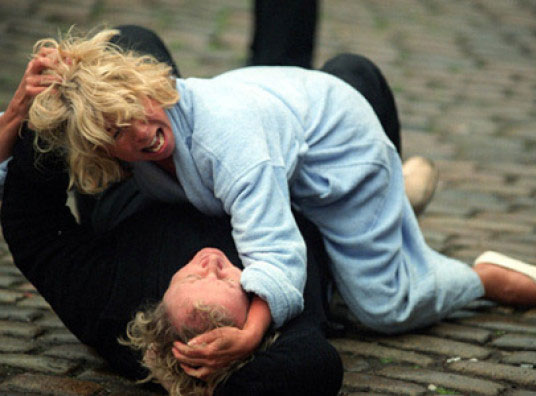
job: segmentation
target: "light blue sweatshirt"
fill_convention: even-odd
[[[302,311],[303,303],[302,292],[306,278],[305,245],[291,213],[291,204],[319,227],[333,265],[332,270],[337,286],[350,308],[365,324],[383,331],[400,331],[430,323],[483,294],[483,288],[475,273],[464,264],[435,253],[425,243],[412,210],[405,196],[399,156],[384,132],[373,110],[361,94],[339,79],[321,72],[285,67],[252,67],[229,72],[212,79],[177,79],[180,101],[167,112],[177,141],[173,157],[179,184],[150,163],[134,163],[134,176],[141,189],[155,198],[170,202],[189,200],[202,212],[210,214],[229,214],[232,220],[233,236],[245,269],[240,280],[243,288],[264,298],[269,304],[274,323],[278,327]]]

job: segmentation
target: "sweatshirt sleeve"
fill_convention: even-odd
[[[220,195],[225,211],[230,214],[234,240],[245,269],[242,274],[241,283],[244,290],[257,294],[268,302],[275,326],[279,327],[303,311],[303,299],[302,295],[306,277],[306,251],[304,242],[292,214],[286,177],[285,169],[273,165],[268,161],[263,161],[230,182],[223,169],[215,174],[215,195]]]

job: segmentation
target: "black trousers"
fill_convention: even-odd
[[[298,66],[311,69],[314,50],[318,12],[318,0],[256,0],[254,4],[254,27],[253,36],[250,48],[250,53],[249,65],[275,65]]]

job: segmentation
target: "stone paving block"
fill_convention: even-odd
[[[536,352],[514,352],[507,355],[502,358],[501,362],[509,364],[519,365],[526,364],[536,366]]]
[[[527,310],[523,315],[523,317],[532,323],[533,321],[536,325],[536,309],[529,309],[531,310]]]
[[[0,335],[8,335],[27,338],[33,338],[42,333],[43,329],[34,324],[30,323],[16,322],[12,321],[0,320]]]
[[[347,396],[385,396],[389,395],[385,393],[367,392],[344,392],[346,393],[342,393],[342,395]]]
[[[422,395],[426,393],[426,388],[422,386],[402,381],[390,379],[374,375],[359,373],[346,373],[343,380],[344,386],[354,390],[365,391],[394,393],[398,395]]]
[[[536,371],[532,368],[519,367],[503,364],[487,362],[456,361],[448,365],[448,369],[461,373],[471,375],[475,375],[480,377],[489,378],[495,381],[506,381],[520,385],[525,387],[530,386],[536,386]]]
[[[22,274],[18,268],[14,266],[13,262],[13,258],[9,255],[7,255],[3,257],[0,257],[0,273],[16,276],[17,275],[22,275]]]
[[[101,385],[91,382],[74,379],[66,377],[32,374],[20,374],[9,379],[0,385],[0,390],[6,390],[24,392],[24,393],[31,392],[37,393],[42,395],[59,396],[91,396],[104,389]]]
[[[455,357],[485,359],[492,353],[489,349],[463,342],[449,340],[431,336],[411,334],[406,334],[394,337],[385,337],[377,340],[380,343],[401,349],[432,353],[449,357]]]
[[[115,373],[100,367],[91,367],[83,370],[77,377],[78,379],[82,380],[108,384],[111,383],[124,385],[130,383],[127,379],[116,374]]]
[[[65,329],[54,329],[49,331],[43,335],[39,337],[38,341],[41,343],[53,344],[72,343],[81,343],[69,330]]]
[[[341,354],[341,358],[345,372],[359,372],[364,371],[370,368],[370,364],[366,360],[362,358],[346,354]]]
[[[373,343],[362,342],[348,339],[331,339],[330,341],[339,352],[346,352],[362,356],[373,357],[379,359],[389,359],[393,361],[409,363],[426,367],[433,364],[434,360],[430,357],[425,355],[409,351],[398,350],[394,348],[390,348]]]
[[[37,294],[37,291],[34,286],[30,282],[26,281],[16,286],[15,290],[26,292],[32,294]]]
[[[44,311],[41,317],[35,321],[35,323],[47,329],[63,329],[66,327],[63,323],[53,311]]]
[[[532,350],[536,351],[536,335],[507,334],[498,338],[491,342],[491,346],[492,345],[499,348],[510,349],[528,350]]]
[[[49,304],[48,304],[44,298],[38,295],[31,295],[27,298],[23,300],[18,303],[19,306],[27,307],[31,307],[35,308],[52,310],[52,309]]]
[[[4,336],[0,336],[0,353],[24,353],[29,352],[35,348],[34,343],[30,340]]]
[[[509,316],[487,314],[484,314],[464,319],[460,321],[461,324],[484,328],[501,332],[508,332],[532,334],[536,335],[536,328],[533,324],[517,321]]]
[[[510,393],[509,392],[509,396],[536,396],[536,391],[522,390],[515,390]]]
[[[0,289],[0,304],[12,304],[23,299],[25,297],[23,293],[10,290]]]
[[[442,322],[425,330],[426,333],[434,336],[450,338],[461,341],[473,342],[474,343],[483,344],[488,341],[491,337],[492,332],[482,329],[466,326],[462,326],[450,323]]]
[[[38,309],[30,308],[19,307],[14,305],[0,305],[0,320],[10,320],[24,322],[31,322],[40,317],[43,314]]]
[[[0,273],[0,287],[3,288],[8,288],[13,286],[24,281],[25,277],[15,275],[5,274]]]
[[[47,348],[43,353],[43,355],[48,356],[67,359],[72,360],[81,360],[97,365],[104,365],[105,361],[91,348],[83,344],[64,344]]]
[[[157,392],[147,391],[142,389],[141,390],[139,385],[131,385],[130,387],[112,391],[109,395],[110,396],[155,396],[165,394],[162,392]]]
[[[450,189],[436,192],[436,193],[431,204],[440,204],[445,206],[452,205],[470,209],[483,211],[498,212],[500,213],[508,211],[510,207],[508,203],[492,195],[478,192],[476,191],[470,191],[453,188],[448,188]]]
[[[492,396],[499,395],[505,388],[505,386],[497,382],[469,377],[457,374],[447,373],[425,369],[418,369],[403,367],[390,366],[379,370],[377,374],[384,376],[401,380],[416,382],[427,385],[431,384],[460,392],[463,394],[479,394]]]
[[[64,375],[76,368],[78,363],[62,359],[53,358],[39,355],[19,354],[0,354],[0,364],[40,372],[60,375]]]

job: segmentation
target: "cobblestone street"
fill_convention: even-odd
[[[340,52],[362,53],[379,65],[393,88],[402,123],[403,156],[423,155],[433,160],[440,170],[440,184],[432,202],[419,221],[431,247],[470,264],[483,250],[495,250],[536,264],[536,1],[532,0],[323,0],[315,58],[316,67]],[[515,309],[479,301],[433,327],[399,336],[382,336],[354,324],[345,337],[331,340],[342,355],[345,368],[343,395],[434,395],[438,394],[536,396],[536,309]],[[6,107],[23,74],[33,43],[40,38],[52,36],[74,24],[84,30],[104,23],[110,26],[134,22],[156,30],[164,39],[184,76],[210,76],[245,64],[250,37],[252,1],[241,0],[0,0],[0,52],[3,58],[0,70],[0,110]],[[148,395],[155,394],[113,374],[99,357],[70,334],[45,302],[15,267],[6,244],[0,240],[0,395]],[[341,306],[335,306],[342,316],[347,313]]]

